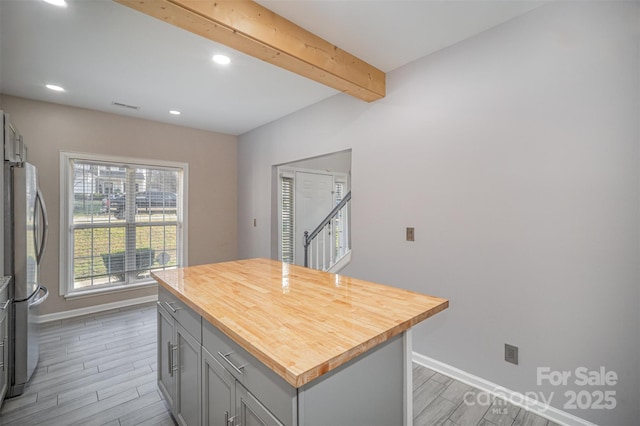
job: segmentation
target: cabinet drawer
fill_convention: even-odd
[[[159,285],[158,288],[158,304],[164,308],[179,323],[200,343],[202,342],[202,325],[201,317],[185,304],[167,290]]]
[[[272,413],[284,424],[293,425],[297,422],[297,390],[289,384],[211,324],[206,319],[203,323],[203,347],[222,365],[252,394]]]

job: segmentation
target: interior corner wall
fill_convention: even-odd
[[[2,104],[21,133],[29,149],[29,161],[38,167],[40,184],[47,205],[49,218],[49,239],[43,260],[42,283],[50,289],[50,297],[40,308],[42,314],[56,313],[126,300],[156,294],[156,286],[101,295],[65,300],[59,293],[60,178],[60,151],[68,151],[147,159],[167,160],[188,163],[188,198],[187,237],[188,263],[191,265],[237,259],[237,137],[200,130],[84,109],[2,95]]]
[[[369,105],[341,94],[239,137],[239,257],[270,256],[271,166],[352,148],[352,262],[346,274],[451,299],[450,308],[414,328],[414,350],[515,391],[553,397],[550,405],[599,424],[632,425],[640,418],[640,315],[639,311],[640,199],[640,116],[639,2],[553,2],[509,22],[388,73],[387,96]],[[615,390],[616,409],[570,409],[565,391]],[[576,385],[575,369],[581,367],[614,371],[619,379],[615,386],[583,387]],[[538,367],[573,373],[566,386],[551,386],[547,381],[537,384]],[[504,362],[504,343],[519,346],[520,365]],[[404,228],[415,226],[416,242],[404,242]]]

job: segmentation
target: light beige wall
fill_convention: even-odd
[[[43,260],[42,283],[50,289],[51,296],[42,306],[41,312],[47,314],[140,297],[157,293],[154,287],[70,300],[66,300],[59,295],[60,176],[59,163],[60,151],[70,151],[185,162],[189,164],[188,211],[188,263],[191,265],[236,259],[237,252],[237,137],[133,118],[2,95],[1,105],[21,132],[29,149],[29,161],[39,167],[40,183],[48,209],[50,226],[48,247]]]

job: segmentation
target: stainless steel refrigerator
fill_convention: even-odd
[[[48,290],[40,284],[40,266],[46,245],[48,225],[45,205],[38,184],[38,176],[36,167],[26,161],[27,150],[18,132],[9,122],[7,114],[1,113],[4,126],[4,189],[3,193],[4,215],[4,274],[13,276],[13,285],[8,295],[12,299],[9,328],[9,381],[8,398],[22,394],[37,365],[39,357],[38,334],[38,325],[39,305],[45,301],[48,296]]]

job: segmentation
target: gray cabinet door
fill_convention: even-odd
[[[0,316],[0,407],[6,394],[8,387],[8,317],[6,309],[2,309]]]
[[[238,382],[236,382],[236,413],[238,417],[236,424],[244,426],[283,426],[281,422],[268,410],[243,386]]]
[[[186,330],[181,324],[176,322],[175,324],[176,336],[176,359],[175,359],[176,397],[174,403],[174,412],[176,419],[180,425],[188,426],[196,426],[200,425],[200,417],[201,405],[200,398],[201,376],[201,343],[190,334]]]
[[[203,347],[202,352],[202,373],[203,377],[202,392],[202,424],[210,426],[229,426],[235,417],[235,392],[236,380],[232,374],[228,371]]]
[[[175,389],[175,378],[173,356],[175,352],[173,350],[175,342],[174,337],[174,319],[165,309],[158,305],[157,312],[157,342],[158,346],[157,355],[157,366],[158,386],[168,405],[173,409],[174,405]]]

